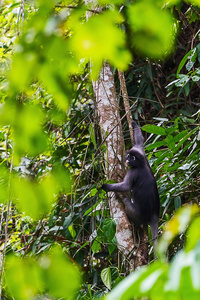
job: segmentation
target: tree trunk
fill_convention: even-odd
[[[102,139],[106,141],[107,151],[105,155],[107,178],[118,182],[122,180],[124,176],[124,168],[123,166],[125,149],[123,136],[121,123],[120,121],[119,108],[116,95],[113,73],[111,66],[107,63],[105,63],[100,73],[99,80],[93,83],[93,88],[96,100],[96,105],[99,118],[99,124],[101,128],[102,135]],[[109,203],[111,216],[118,220],[116,236],[119,250],[125,255],[128,255],[133,248],[133,243],[131,226],[124,211],[123,205],[114,192],[109,192]]]
[[[99,80],[93,83],[93,88],[96,100],[96,105],[99,118],[99,124],[101,128],[102,135],[102,139],[106,141],[107,151],[105,155],[107,178],[119,182],[124,178],[125,172],[123,165],[124,165],[124,155],[125,149],[121,123],[120,119],[119,108],[115,88],[113,72],[111,66],[107,63],[105,63],[100,73]],[[133,239],[133,229],[126,216],[122,202],[119,200],[122,195],[109,192],[109,201],[110,213],[113,218],[118,220],[116,233],[116,237],[119,249],[127,260],[128,264],[128,269],[132,270],[139,266],[147,263],[148,261],[146,237],[144,230],[140,229],[139,235],[139,239]]]

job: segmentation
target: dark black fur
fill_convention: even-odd
[[[125,211],[131,223],[138,225],[145,224],[150,224],[151,228],[154,246],[157,239],[158,225],[158,221],[160,208],[159,193],[158,195],[157,185],[153,174],[145,155],[143,148],[143,137],[140,129],[135,121],[133,121],[134,133],[135,145],[130,150],[126,152],[125,160],[129,168],[123,182],[114,184],[103,184],[102,187],[105,191],[124,192],[130,192],[130,199],[126,197],[123,201],[125,207]]]

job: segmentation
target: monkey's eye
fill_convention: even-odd
[[[130,154],[127,154],[127,158],[130,158]]]
[[[135,160],[135,156],[132,156],[132,160]]]

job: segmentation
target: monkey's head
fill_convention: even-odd
[[[132,147],[132,149],[126,152],[125,161],[128,166],[132,168],[140,168],[144,166],[145,166],[145,157],[143,153],[137,149],[133,149]]]

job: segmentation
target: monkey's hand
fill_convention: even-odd
[[[106,191],[110,190],[108,188],[108,184],[102,184],[101,189],[105,190]]]

